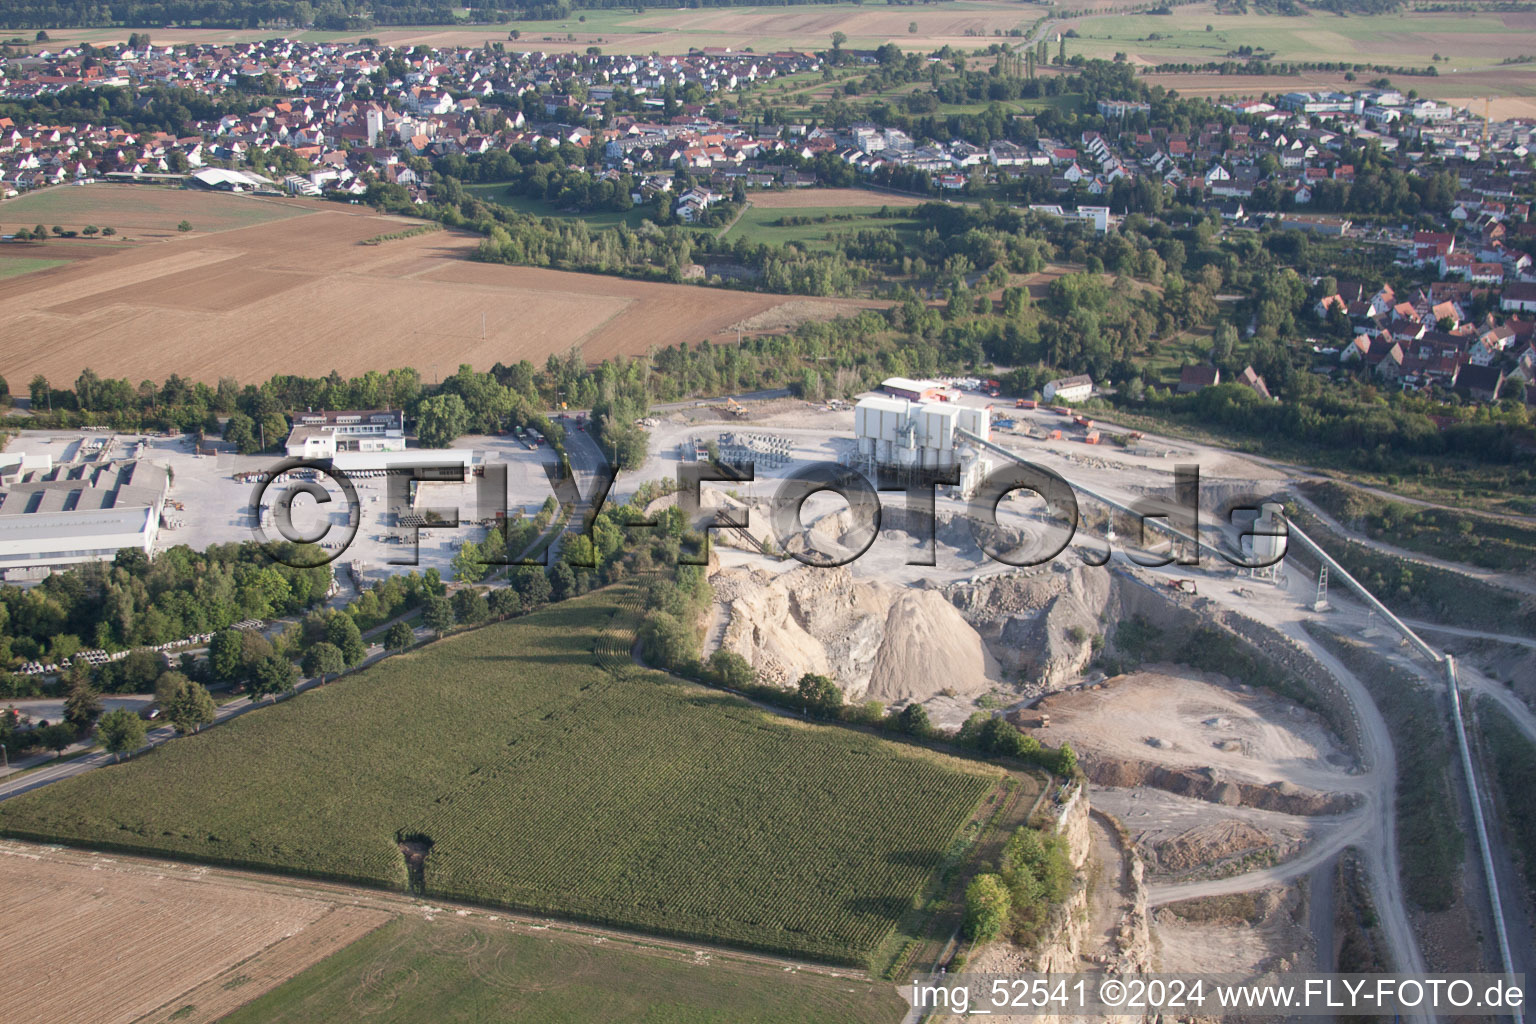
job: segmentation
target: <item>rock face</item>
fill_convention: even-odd
[[[1072,890],[1065,902],[1052,908],[1037,945],[1026,949],[1001,940],[978,952],[965,970],[979,974],[1016,974],[1026,972],[1073,974],[1089,968],[1118,974],[1150,971],[1152,952],[1144,868],[1139,856],[1112,820],[1091,809],[1088,790],[1080,787],[1071,799],[1052,811],[1057,831],[1065,838],[1075,874]],[[1122,881],[1099,879],[1096,884],[1118,888],[1116,918],[1111,922],[1112,936],[1108,944],[1093,920],[1093,898],[1089,881],[1105,866],[1096,860],[1092,818],[1096,817],[1116,833],[1115,841],[1124,861]],[[1045,1011],[1032,1018],[1042,1024],[1130,1024],[1148,1019],[1133,1015],[1088,1018]]]
[[[1228,806],[1243,806],[1300,816],[1331,815],[1344,813],[1359,805],[1359,795],[1350,793],[1327,793],[1306,789],[1282,780],[1263,785],[1227,779],[1214,768],[1175,768],[1139,761],[1108,757],[1085,758],[1085,772],[1096,786],[1123,788],[1150,786],[1183,796]]]
[[[1119,611],[1111,576],[1102,569],[1090,567],[1067,568],[1064,563],[1053,563],[1053,567],[1029,575],[997,577],[954,589],[948,594],[958,610],[984,637],[1006,673],[1037,693],[1057,690],[1080,674],[1092,659],[1094,637],[1104,634],[1106,616],[1112,621]]]
[[[946,689],[969,695],[983,694],[1001,680],[1001,671],[980,636],[954,607],[936,592],[856,580],[847,568],[823,569],[806,567],[775,575],[741,569],[722,571],[712,578],[716,596],[726,610],[727,622],[719,646],[744,656],[764,681],[790,687],[807,671],[833,677],[850,700],[922,701]]]

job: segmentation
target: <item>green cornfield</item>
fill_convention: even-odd
[[[458,635],[192,737],[172,741],[135,760],[91,772],[0,804],[0,834],[304,874],[689,938],[861,966],[923,890],[952,840],[1002,773],[840,727],[812,725],[761,710],[743,700],[636,667],[620,656],[633,632],[634,596],[616,586],[514,621]],[[428,849],[420,875],[408,873],[400,840]]]

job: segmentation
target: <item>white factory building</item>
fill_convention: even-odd
[[[0,571],[32,570],[114,558],[121,548],[137,548],[151,555],[160,525],[161,510],[171,483],[166,468],[140,460],[53,464],[51,459],[7,453],[0,476]]]
[[[404,415],[400,410],[388,411],[364,411],[306,412],[293,414],[293,426],[285,445],[288,456],[309,459],[330,459],[342,452],[396,452],[405,450]]]
[[[861,399],[855,407],[855,432],[858,462],[862,465],[911,473],[961,468],[960,493],[969,494],[990,469],[988,461],[955,434],[958,427],[984,440],[990,440],[991,409],[959,405],[944,401],[920,402],[877,394]]]

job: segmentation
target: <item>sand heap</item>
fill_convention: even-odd
[[[775,576],[742,568],[718,572],[711,581],[728,617],[720,646],[746,657],[765,681],[790,687],[807,671],[834,677],[850,700],[923,701],[946,689],[971,696],[987,692],[1002,678],[999,668],[979,635],[940,593],[856,579],[847,568],[826,569],[803,567]]]

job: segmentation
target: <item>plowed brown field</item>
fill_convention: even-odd
[[[335,905],[329,901],[287,895],[253,885],[230,884],[200,868],[170,865],[157,872],[144,863],[8,843],[0,845],[0,947],[0,1019],[10,1024],[126,1024],[154,1012],[157,1019],[211,1019],[233,1009],[372,930],[393,915],[383,910]]]
[[[252,383],[279,373],[318,375],[415,366],[428,380],[470,362],[477,370],[526,358],[537,363],[577,345],[590,361],[708,338],[735,339],[733,325],[796,299],[788,297],[470,262],[478,235],[445,231],[365,247],[360,241],[406,228],[413,222],[360,209],[316,203],[315,211],[276,222],[205,235],[193,234],[114,251],[0,282],[0,373],[16,387],[42,372],[56,386],[67,386],[86,366],[105,376],[160,380],[173,373],[211,383],[224,376]],[[869,305],[831,300],[820,308],[837,311]]]

